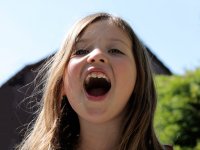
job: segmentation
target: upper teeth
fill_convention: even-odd
[[[93,72],[89,74],[88,74],[86,78],[86,81],[88,81],[91,77],[96,78],[103,78],[107,80],[108,81],[109,81],[108,77],[104,74],[100,72]]]

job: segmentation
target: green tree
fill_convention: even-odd
[[[196,69],[195,71],[189,71],[184,74],[186,75],[180,76],[175,75],[171,76],[156,76],[156,83],[158,94],[158,104],[157,108],[154,122],[157,134],[160,139],[163,143],[167,143],[175,145],[175,149],[180,150],[178,149],[183,149],[188,150],[193,149],[200,150],[200,142],[199,144],[200,138],[200,69]]]

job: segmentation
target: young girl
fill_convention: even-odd
[[[88,16],[79,21],[68,34],[60,50],[47,62],[42,71],[46,73],[44,88],[40,111],[32,129],[18,148],[22,150],[84,150],[160,150],[165,148],[159,142],[155,134],[153,127],[153,118],[156,105],[156,93],[154,83],[146,50],[137,37],[129,25],[124,20],[106,13],[96,13]]]

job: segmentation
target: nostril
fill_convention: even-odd
[[[105,62],[104,59],[99,59],[101,60],[99,61],[104,63]]]
[[[91,59],[92,64],[94,62],[96,61],[93,59]]]
[[[105,59],[99,58],[98,60],[96,59],[90,58],[92,59],[88,59],[88,62],[91,63],[105,63]]]

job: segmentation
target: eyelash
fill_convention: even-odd
[[[73,51],[73,55],[81,55],[79,56],[84,55],[89,53],[89,50],[81,49],[77,50],[76,49],[74,53]]]
[[[73,53],[73,55],[78,56],[85,55],[89,53],[89,50],[83,49],[77,49],[79,50],[75,50]],[[114,54],[112,55],[119,54],[123,54],[124,56],[124,53],[117,49],[110,49],[109,48],[108,53]]]
[[[117,49],[111,49],[107,51],[110,53],[115,54],[124,54],[124,53]]]

